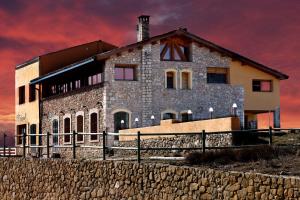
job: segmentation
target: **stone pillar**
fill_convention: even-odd
[[[276,128],[280,128],[280,107],[276,107],[273,113],[273,127]]]
[[[144,45],[144,46],[142,50],[142,57],[141,64],[142,62],[141,69],[141,77],[142,89],[141,87],[142,93],[142,99],[143,105],[142,118],[141,122],[143,127],[147,126],[151,126],[152,122],[151,120],[152,110],[152,57],[151,45],[152,44]]]

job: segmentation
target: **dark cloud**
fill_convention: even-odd
[[[266,1],[256,0],[205,0],[201,1],[195,0],[184,1],[180,0],[150,0],[146,1],[134,0],[90,0],[86,1],[60,0],[28,1],[11,0],[1,2],[0,9],[1,20],[0,27],[0,96],[1,100],[11,105],[8,110],[13,113],[14,91],[14,66],[37,55],[86,42],[101,39],[119,45],[135,42],[136,38],[135,29],[136,17],[142,14],[151,15],[151,34],[154,35],[169,31],[183,26],[188,28],[188,30],[206,39],[273,68],[285,72],[290,75],[290,79],[282,82],[281,86],[283,119],[287,122],[292,121],[288,116],[300,119],[300,115],[294,112],[299,104],[300,90],[298,76],[300,72],[300,36],[300,28],[299,24],[300,18],[300,0],[294,0],[285,1],[279,0]],[[3,104],[0,104],[0,111],[3,110]]]

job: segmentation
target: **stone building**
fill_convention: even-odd
[[[58,133],[69,133],[75,130],[76,132],[95,133],[104,131],[115,132],[122,129],[138,126],[143,127],[159,124],[162,119],[177,119],[182,121],[203,119],[229,116],[233,114],[233,110],[239,117],[243,128],[252,128],[256,126],[257,114],[268,112],[274,112],[274,127],[280,127],[280,81],[289,78],[284,74],[203,39],[181,28],[150,38],[149,16],[143,16],[138,17],[137,36],[137,42],[120,48],[102,41],[97,41],[62,50],[37,57],[16,67],[16,145],[23,144],[21,135],[25,132],[37,135],[26,138],[26,143],[34,144],[41,143],[39,133],[49,132],[53,134],[53,144],[71,144],[71,136],[59,136]],[[99,137],[95,135],[82,135],[77,137],[77,143],[99,144]],[[238,108],[231,108],[234,104]]]

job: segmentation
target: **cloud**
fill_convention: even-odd
[[[280,70],[290,75],[290,79],[281,83],[281,107],[283,124],[294,125],[300,120],[299,107],[300,92],[298,74],[300,74],[300,28],[299,24],[300,18],[300,0],[294,0],[284,1],[280,0],[266,1],[254,0],[250,1],[242,0],[209,0],[197,1],[165,0],[167,1],[153,0],[146,1],[132,0],[125,1],[109,0],[102,1],[95,0],[83,1],[61,0],[53,1],[49,0],[41,1],[35,0],[30,1],[12,0],[2,2],[0,6],[0,96],[1,101],[0,108],[0,115],[4,121],[6,116],[9,122],[14,112],[14,68],[18,64],[39,55],[64,48],[99,39],[120,45],[136,42],[135,28],[137,21],[136,17],[142,14],[151,15],[151,34],[154,35],[166,32],[181,26],[186,27],[192,32],[202,37],[275,69]]]

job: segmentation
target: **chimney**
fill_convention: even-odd
[[[144,15],[142,15],[138,17],[137,34],[137,41],[139,42],[144,40],[149,39],[150,36],[149,31],[149,20],[150,16]]]

